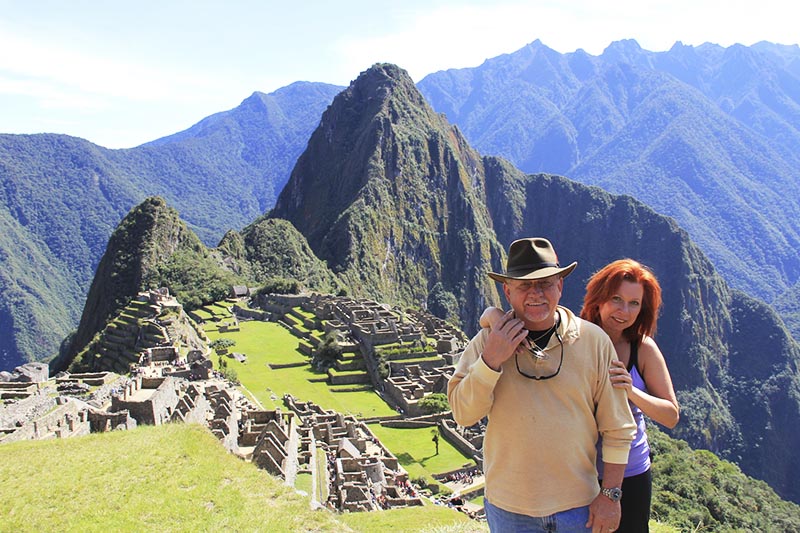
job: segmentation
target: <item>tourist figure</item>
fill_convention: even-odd
[[[597,272],[588,282],[581,317],[601,326],[613,341],[619,360],[611,362],[610,377],[613,386],[626,391],[637,426],[637,433],[632,443],[623,483],[621,504],[622,516],[618,532],[635,533],[649,531],[649,524],[652,488],[650,449],[645,429],[644,415],[667,427],[673,428],[679,420],[679,407],[665,360],[653,338],[661,302],[661,289],[656,277],[647,267],[632,259],[623,259],[611,263]],[[489,307],[481,317],[481,326],[489,327],[504,314],[501,309]],[[603,475],[601,453],[598,453],[598,470],[601,480]]]
[[[613,387],[607,372],[616,356],[612,342],[599,326],[583,320],[559,304],[565,277],[575,269],[577,262],[561,268],[553,245],[545,238],[528,238],[514,241],[509,249],[505,273],[489,273],[490,278],[503,283],[503,291],[512,309],[503,315],[493,329],[481,329],[467,345],[448,384],[448,397],[456,423],[469,427],[488,416],[484,441],[485,509],[490,529],[495,532],[530,531],[591,531],[595,533],[615,530],[619,526],[621,485],[630,446],[636,427],[623,389]],[[601,488],[596,474],[596,441],[603,436],[604,480]]]
[[[675,427],[679,420],[679,406],[665,359],[654,340],[657,318],[661,303],[661,289],[656,277],[647,267],[631,259],[622,259],[608,264],[592,276],[588,282],[581,317],[601,326],[611,339],[619,359],[613,362],[610,371],[611,381],[614,387],[625,391],[637,425],[637,433],[632,443],[622,488],[622,518],[618,531],[629,533],[648,532],[652,489],[650,448],[645,430],[645,415],[654,421],[669,428]],[[602,463],[598,462],[599,477],[603,477]]]

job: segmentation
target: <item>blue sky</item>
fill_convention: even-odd
[[[737,43],[749,45],[762,40],[783,44],[800,44],[797,8],[784,0],[673,0],[669,1],[519,0],[363,0],[229,1],[0,0],[0,133],[63,133],[80,137],[109,148],[131,147],[186,129],[208,115],[235,107],[256,90],[268,93],[299,80],[346,85],[374,62],[392,62],[407,70],[415,82],[438,70],[478,66],[486,59],[514,51],[537,39],[563,54],[582,48],[596,56],[613,41],[632,38],[647,50],[664,51],[677,41],[693,46],[708,42],[726,46]]]

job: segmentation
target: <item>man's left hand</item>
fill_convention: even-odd
[[[589,509],[589,520],[585,527],[592,527],[592,533],[607,533],[616,530],[619,526],[621,515],[621,506],[619,502],[614,502],[600,493],[592,502]]]

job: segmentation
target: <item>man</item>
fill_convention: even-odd
[[[608,336],[598,326],[583,320],[559,304],[564,281],[578,263],[561,268],[551,243],[542,237],[515,240],[510,246],[505,274],[489,273],[490,278],[503,283],[503,291],[512,309],[489,330],[483,328],[468,344],[448,385],[448,397],[456,422],[466,428],[489,416],[484,442],[485,507],[490,529],[497,532],[523,531],[588,531],[605,533],[617,529],[620,518],[620,489],[631,443],[636,429],[624,391],[612,387],[608,372],[616,353]],[[602,492],[596,477],[596,442],[602,436],[604,475]]]

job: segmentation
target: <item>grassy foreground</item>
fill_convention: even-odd
[[[486,531],[485,526],[470,522],[465,516],[446,508],[432,505],[408,510],[340,515],[324,510],[311,511],[308,498],[298,494],[280,480],[229,454],[204,427],[192,425],[175,424],[73,438],[13,443],[0,446],[0,491],[4,502],[0,509],[0,530],[20,532],[35,531],[190,531],[315,532],[380,531],[386,528],[395,531],[461,532]]]

